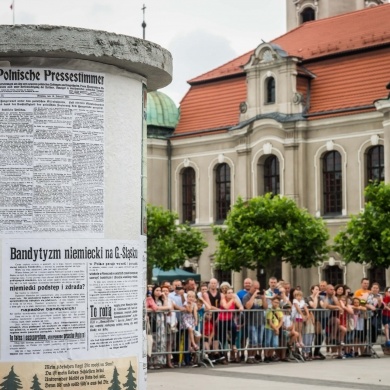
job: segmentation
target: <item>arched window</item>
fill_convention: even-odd
[[[231,202],[230,193],[231,189],[231,185],[230,168],[228,164],[224,163],[218,165],[216,169],[216,222],[222,222],[226,219],[228,211],[229,211]]]
[[[305,23],[306,22],[315,20],[315,11],[314,9],[310,7],[306,7],[301,13],[300,16],[301,24]]]
[[[342,176],[341,155],[336,151],[332,151],[325,154],[323,158],[323,207],[325,215],[336,215],[342,213]]]
[[[324,271],[324,279],[329,283],[327,284],[331,284],[334,286],[338,284],[344,284],[343,271],[339,266],[335,265],[336,266],[328,266]]]
[[[193,168],[189,167],[185,168],[182,174],[182,216],[183,222],[195,223],[196,213],[196,195],[195,172]]]
[[[277,157],[272,155],[267,157],[264,163],[264,193],[268,193],[270,192],[275,195],[280,193],[280,184],[279,165],[279,161]]]
[[[377,181],[379,182],[384,181],[384,148],[381,144],[370,148],[367,153],[366,157],[367,177],[367,182],[372,181]]]
[[[268,105],[269,104],[275,103],[275,79],[272,77],[268,77],[265,81],[265,93],[266,91],[265,101]]]

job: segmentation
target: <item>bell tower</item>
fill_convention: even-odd
[[[348,0],[344,1],[336,0],[286,0],[287,28],[287,32],[299,26],[304,23],[312,20],[316,20],[354,11],[390,2],[387,0]]]

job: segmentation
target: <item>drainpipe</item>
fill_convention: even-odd
[[[172,163],[171,159],[172,155],[172,145],[170,139],[167,139],[167,152],[168,162],[167,160],[168,168],[167,166],[168,172],[167,178],[168,182],[167,184],[168,186],[168,208],[171,212],[172,208],[172,201],[171,197],[172,191],[172,177],[171,173]]]

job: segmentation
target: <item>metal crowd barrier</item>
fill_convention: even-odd
[[[182,319],[182,311],[148,311],[147,316],[149,368],[159,368],[167,365],[201,365],[213,367],[216,362],[224,364],[231,362],[250,362],[286,360],[300,362],[316,359],[324,359],[326,355],[341,359],[359,356],[379,357],[373,346],[381,345],[385,354],[387,349],[382,311],[357,311],[352,315],[342,315],[339,311],[323,309],[311,310],[309,318],[305,319],[291,318],[291,310],[279,310],[278,313],[266,310],[218,310],[201,312],[199,322],[194,330],[188,329],[189,325]],[[277,335],[268,327],[267,322],[275,319],[281,312],[283,315],[282,324]],[[294,326],[292,331],[289,327],[289,317]],[[388,351],[390,355],[390,342]]]

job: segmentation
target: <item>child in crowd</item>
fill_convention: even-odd
[[[195,351],[199,350],[199,347],[195,340],[194,334],[198,321],[198,311],[196,302],[196,296],[194,291],[189,291],[187,294],[187,300],[184,304],[185,311],[181,313],[181,328],[188,331],[189,340],[188,344],[191,348],[191,349]]]
[[[207,352],[214,348],[213,347],[214,331],[214,327],[213,316],[211,312],[206,312],[204,316],[203,327],[204,346],[203,347],[205,352]],[[217,344],[216,349],[218,349],[218,345]]]
[[[295,325],[295,329],[298,333],[298,340],[296,344],[297,347],[304,347],[302,335],[303,326],[303,322],[306,321],[309,315],[306,302],[303,298],[303,293],[299,290],[295,290],[294,295],[292,311],[292,317]]]
[[[282,340],[282,345],[290,347],[297,342],[298,334],[295,330],[293,322],[291,316],[291,305],[288,301],[283,307],[284,312],[283,313],[283,323],[282,327],[283,331]],[[284,348],[281,352],[281,360],[287,362],[289,361],[286,355],[286,351]]]
[[[354,337],[354,344],[364,344],[364,322],[366,310],[366,307],[361,305],[361,300],[355,296],[353,299],[353,307],[352,305],[355,326]],[[355,356],[358,356],[359,350],[362,355],[363,346],[357,346],[355,350]]]
[[[277,361],[280,359],[277,357],[273,358],[274,348],[279,348],[279,337],[280,329],[283,323],[283,313],[280,307],[280,299],[277,295],[271,298],[271,308],[267,309],[266,314],[265,339],[265,347],[267,348],[265,351],[265,357],[264,362],[268,363],[272,361]]]
[[[308,315],[304,324],[302,332],[303,342],[305,346],[303,349],[304,357],[305,360],[312,360],[311,352],[312,350],[311,346],[312,346],[315,334],[315,319],[313,314],[311,310],[309,311],[308,309]]]

